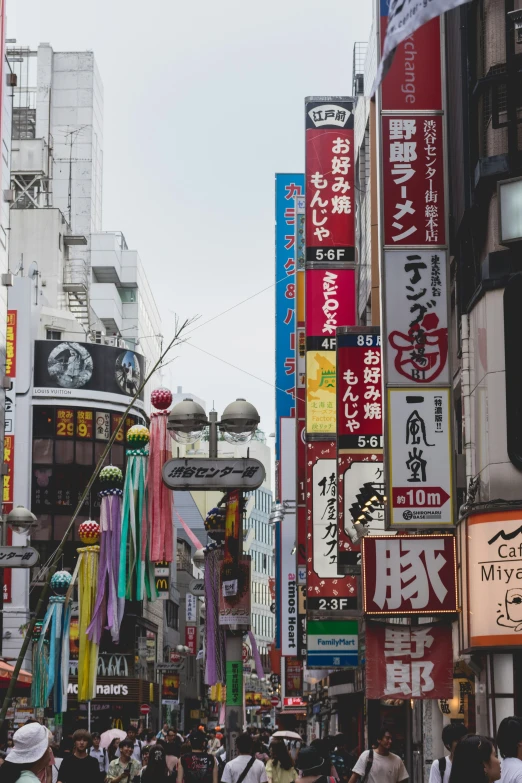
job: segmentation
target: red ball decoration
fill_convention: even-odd
[[[165,410],[171,405],[173,397],[171,391],[168,389],[163,387],[153,390],[151,394],[151,402],[154,407],[159,410]]]
[[[100,527],[98,523],[89,520],[81,523],[78,529],[78,534],[81,541],[87,545],[93,545],[97,543],[100,537]]]

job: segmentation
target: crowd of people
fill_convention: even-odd
[[[51,732],[44,726],[34,720],[16,731],[0,768],[0,783],[293,783],[298,779],[300,783],[400,783],[409,777],[403,760],[391,751],[393,736],[385,726],[378,732],[371,747],[358,755],[348,750],[345,736],[314,740],[308,748],[304,742],[290,742],[267,731],[248,730],[237,737],[234,757],[227,761],[224,736],[219,726],[208,733],[200,726],[185,736],[167,725],[155,736],[147,732],[138,737],[136,727],[130,727],[122,739],[114,738],[107,747],[102,747],[100,735],[80,729],[73,733],[71,753],[53,746]],[[448,754],[432,762],[428,783],[522,783],[522,718],[510,717],[501,721],[496,739],[469,733],[463,724],[450,724],[444,727],[441,738]]]

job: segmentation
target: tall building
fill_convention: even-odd
[[[8,50],[8,57],[18,80],[14,88],[9,263],[14,278],[9,297],[9,314],[13,328],[14,363],[13,432],[6,503],[23,504],[36,514],[39,526],[30,539],[44,564],[62,537],[93,470],[133,396],[161,353],[161,321],[139,254],[129,249],[121,232],[102,232],[103,91],[93,52],[54,52],[49,44],[41,44],[36,51],[20,48]],[[112,677],[111,685],[93,714],[98,728],[106,728],[110,719],[139,720],[139,703],[151,700],[154,719],[159,701],[154,663],[163,658],[164,614],[180,601],[172,578],[167,601],[127,603],[119,647],[103,637],[98,665],[99,677]],[[35,606],[45,572],[38,567],[29,571],[13,568],[4,602],[4,656],[16,658],[22,641],[23,628]],[[125,433],[133,423],[148,423],[150,389],[161,384],[158,372],[134,403],[106,461],[126,470]],[[87,519],[100,517],[97,484],[84,503],[66,547],[62,567],[73,569],[76,558],[78,524]],[[71,661],[70,721],[85,717],[83,707],[74,701],[75,663]],[[23,543],[26,537],[13,533],[13,543]]]

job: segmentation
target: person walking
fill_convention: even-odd
[[[91,736],[87,730],[79,729],[72,734],[73,746],[73,752],[64,758],[58,770],[58,783],[90,783],[99,780],[99,764],[97,760],[88,754],[88,748],[91,742]]]
[[[167,739],[167,735],[168,729],[169,728],[168,723],[164,723],[162,729],[157,733],[156,738],[158,740],[165,740]]]
[[[127,730],[127,734],[126,739],[132,742],[133,746],[132,758],[139,762],[141,766],[142,754],[142,750],[143,744],[141,740],[137,739],[137,730],[135,726],[129,725]],[[119,757],[120,753],[119,747],[116,751],[116,757]]]
[[[131,783],[139,775],[141,768],[141,764],[133,757],[134,743],[129,739],[125,738],[120,742],[119,747],[120,755],[110,763],[106,779],[107,783],[119,783],[124,780],[127,783]]]
[[[206,752],[206,737],[202,732],[198,732],[191,737],[191,751],[181,756],[179,760],[177,778],[177,783],[218,783],[218,778],[217,773],[218,767],[216,758],[210,754]]]
[[[469,733],[464,724],[447,724],[442,731],[442,741],[449,754],[433,761],[430,771],[429,783],[449,783],[449,781],[455,749],[459,741]]]
[[[116,738],[112,740],[107,749],[107,753],[109,765],[112,761],[118,757],[117,755],[120,742],[120,738]]]
[[[283,741],[273,741],[269,748],[270,757],[266,763],[266,772],[269,783],[293,783],[297,777],[297,771],[295,768],[294,763],[286,746]]]
[[[268,783],[267,771],[263,762],[255,758],[254,751],[254,742],[252,736],[246,732],[238,736],[236,740],[236,748],[239,754],[225,765],[221,779],[221,783]]]
[[[163,747],[156,745],[150,749],[149,753],[147,766],[141,771],[141,780],[145,783],[169,783],[172,779],[166,761],[165,751]]]
[[[100,772],[100,777],[103,782],[104,779],[108,770],[109,762],[106,748],[100,748],[100,734],[94,731],[91,735],[92,744],[88,751],[90,755],[98,761]]]
[[[501,763],[498,758],[496,750],[493,744],[488,738],[478,735],[468,735],[460,740],[457,744],[454,753],[449,783],[493,783],[501,778]]]
[[[501,767],[501,783],[522,783],[522,718],[511,716],[503,719],[499,726],[497,734],[497,741],[498,749],[502,758]]]
[[[329,764],[329,760],[324,759],[317,748],[311,745],[310,747],[301,749],[298,754],[295,765],[297,769],[301,774],[299,778],[299,783],[333,783],[334,778],[324,773],[325,764]]]
[[[385,727],[381,727],[375,739],[375,747],[362,753],[353,768],[349,783],[357,783],[362,780],[366,783],[399,783],[409,778],[408,773],[401,758],[390,751],[393,740],[391,733]]]
[[[35,722],[23,726],[13,734],[13,748],[8,758],[0,767],[0,783],[39,783],[38,774],[49,766],[50,756],[49,736],[47,728]]]

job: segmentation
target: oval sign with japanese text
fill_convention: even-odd
[[[164,465],[162,471],[163,481],[167,487],[173,490],[193,491],[198,490],[215,490],[228,489],[251,490],[260,487],[265,479],[265,468],[259,460],[248,458],[231,459],[191,458],[178,458],[167,461]]]

